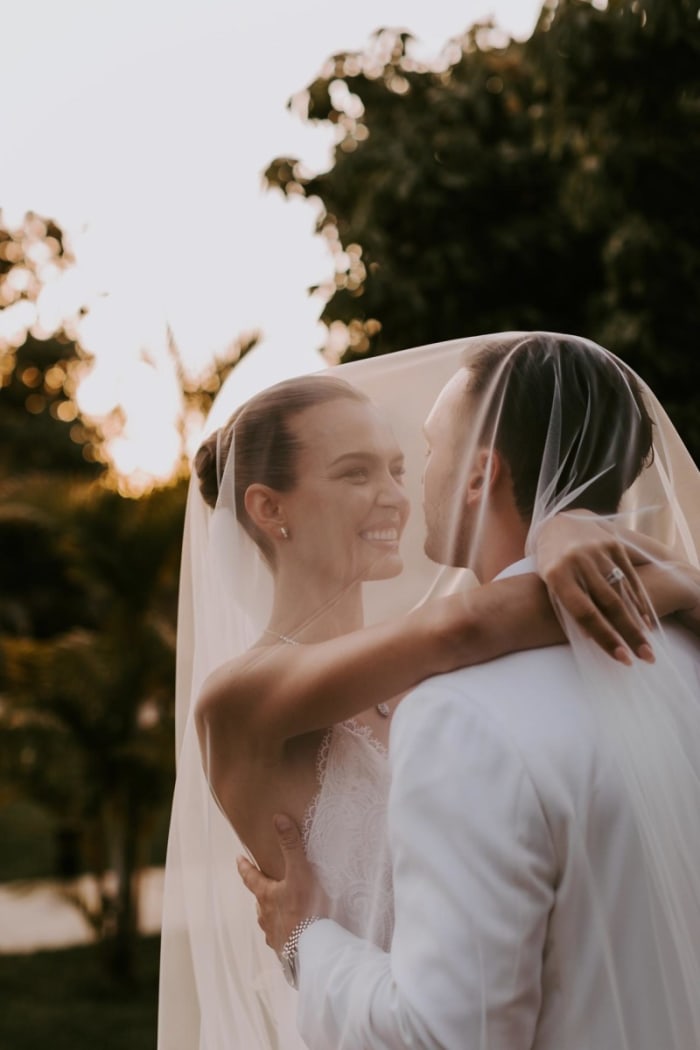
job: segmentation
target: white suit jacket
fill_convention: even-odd
[[[313,924],[299,940],[299,1029],[312,1050],[391,1050],[402,1047],[459,1050],[664,1050],[673,1043],[668,989],[658,960],[647,896],[643,855],[616,762],[600,738],[568,646],[510,655],[492,663],[429,679],[404,700],[395,716],[390,743],[392,778],[388,817],[395,892],[395,931],[390,954],[375,948],[327,919]],[[670,630],[668,639],[677,660],[698,666],[697,646],[681,631]],[[620,673],[645,673],[644,668],[620,668]],[[613,934],[603,938],[599,919]],[[607,975],[615,973],[614,991]]]

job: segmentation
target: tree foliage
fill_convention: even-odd
[[[147,861],[149,841],[158,812],[170,794],[174,772],[174,681],[175,621],[184,489],[183,482],[134,501],[102,487],[74,489],[57,521],[71,534],[72,549],[81,555],[72,567],[88,603],[83,627],[66,623],[62,632],[50,638],[6,637],[2,645],[3,675],[8,697],[0,716],[2,779],[52,812],[64,834],[71,832],[85,865],[106,888],[109,872],[116,874],[116,894],[102,892],[100,906],[89,915],[99,933],[107,938],[111,966],[122,976],[130,972],[136,923],[138,870]]]
[[[167,345],[181,400],[181,406],[177,424],[180,441],[180,457],[176,472],[183,477],[189,477],[190,463],[188,449],[190,430],[193,425],[199,430],[205,421],[221,388],[232,371],[259,342],[260,333],[256,331],[245,333],[232,341],[221,354],[215,355],[201,374],[194,376],[188,374],[172,329],[167,327]]]
[[[173,483],[132,499],[117,491],[108,475],[100,431],[80,413],[75,391],[90,362],[77,337],[76,318],[68,319],[53,331],[44,329],[42,298],[47,287],[72,261],[62,232],[55,222],[30,214],[18,229],[0,228],[0,693],[0,800],[28,798],[52,815],[63,874],[90,871],[103,891],[88,915],[103,940],[111,969],[122,977],[130,975],[138,904],[138,869],[147,861],[156,818],[167,802],[173,783],[174,666],[176,599],[186,482],[181,472]],[[205,378],[209,403],[227,362],[221,360]],[[183,414],[191,408],[183,389]]]
[[[103,444],[105,434],[81,414],[75,392],[91,361],[78,340],[78,318],[68,318],[51,331],[45,320],[44,293],[73,262],[63,232],[55,222],[30,213],[16,229],[0,225],[0,801],[26,799],[51,815],[56,832],[58,875],[91,872],[100,891],[93,903],[75,896],[102,941],[110,970],[122,978],[131,977],[137,928],[139,870],[149,861],[154,832],[171,795],[174,776],[175,627],[179,562],[188,475],[186,450],[190,435],[206,414],[228,373],[257,342],[256,334],[242,336],[195,378],[187,374],[172,333],[168,333],[170,361],[180,391],[180,461],[174,465],[172,481],[130,499],[128,481],[113,476]]]
[[[442,60],[429,69],[413,60],[409,34],[380,29],[365,52],[337,54],[295,104],[310,121],[330,121],[338,129],[333,165],[327,173],[311,174],[295,158],[277,158],[266,171],[269,185],[322,202],[318,228],[334,249],[337,272],[322,317],[328,326],[347,328],[346,360],[468,334],[509,329],[567,330],[596,339],[628,361],[656,389],[695,455],[700,455],[700,424],[694,402],[698,378],[696,343],[700,329],[700,213],[697,207],[696,173],[700,163],[700,26],[696,3],[685,0],[610,0],[605,8],[584,0],[552,0],[544,6],[533,34],[525,43],[508,40],[490,24],[477,25],[446,47]]]
[[[105,470],[105,464],[99,460],[100,437],[94,426],[81,417],[75,398],[79,379],[89,366],[90,359],[65,322],[49,332],[42,329],[41,301],[47,285],[69,267],[73,260],[62,230],[52,221],[30,212],[17,228],[3,225],[0,211],[0,478],[23,476],[31,472],[57,471],[85,478],[96,477]]]

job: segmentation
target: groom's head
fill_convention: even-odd
[[[524,554],[525,542],[531,524],[560,509],[586,508],[603,515],[616,512],[622,496],[650,458],[653,426],[634,375],[597,345],[573,337],[540,333],[492,339],[470,357],[440,395],[425,425],[430,454],[424,475],[427,553],[435,562],[471,566],[485,580]]]

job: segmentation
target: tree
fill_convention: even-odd
[[[5,779],[55,813],[62,829],[80,837],[84,859],[102,887],[99,906],[89,914],[105,946],[111,970],[122,979],[133,976],[133,943],[136,932],[138,871],[144,865],[156,815],[171,791],[173,774],[175,608],[184,501],[184,481],[134,501],[102,487],[75,489],[63,514],[63,525],[72,531],[74,547],[82,552],[78,569],[92,604],[92,626],[70,627],[50,639],[6,638],[2,647],[6,687],[12,698],[0,722],[4,738]],[[110,876],[116,876],[116,890],[109,893]]]
[[[51,502],[65,499],[66,485],[52,485],[43,479],[31,485],[5,486],[0,511],[0,575],[2,582],[0,593],[0,635],[49,638],[65,630],[66,624],[85,625],[92,622],[89,597],[84,584],[79,578],[76,569],[79,562],[79,552],[74,548],[70,530],[57,528],[57,506],[52,507]]]
[[[531,38],[523,43],[508,40],[490,24],[477,25],[447,47],[441,61],[429,70],[412,59],[409,34],[380,29],[365,52],[334,55],[316,81],[293,103],[311,121],[330,121],[338,130],[333,166],[325,173],[311,174],[294,158],[277,158],[267,170],[267,182],[286,193],[320,199],[319,232],[332,243],[337,271],[321,318],[332,328],[346,330],[345,360],[478,332],[536,328],[574,332],[595,338],[627,360],[647,380],[665,404],[694,454],[700,457],[700,425],[694,403],[698,369],[695,345],[700,327],[700,225],[694,175],[700,161],[700,23],[691,0],[610,0],[604,11],[586,0],[546,2]]]
[[[74,323],[65,322],[49,333],[42,326],[42,295],[49,283],[68,268],[73,261],[62,230],[51,220],[29,212],[18,228],[3,226],[0,211],[0,315],[2,322],[0,333],[0,480],[35,472],[52,470],[85,478],[96,477],[105,470],[106,464],[99,459],[100,436],[95,428],[81,416],[75,398],[78,382],[89,366],[90,358],[75,338]]]
[[[4,341],[0,346],[3,383],[0,389],[0,782],[4,798],[28,798],[54,816],[62,875],[91,871],[101,889],[97,901],[90,905],[76,897],[102,941],[110,971],[123,980],[133,977],[134,942],[137,931],[139,871],[148,859],[155,824],[171,794],[174,774],[174,705],[175,629],[179,558],[188,474],[185,449],[191,429],[206,415],[226,375],[256,342],[256,335],[241,337],[196,378],[187,375],[172,335],[168,344],[181,395],[181,456],[170,483],[129,498],[127,485],[110,470],[99,429],[80,415],[74,393],[90,361],[77,340],[75,319],[52,333],[41,328],[42,282],[72,261],[62,232],[55,222],[29,214],[19,230],[0,229],[0,301]]]
[[[180,440],[180,457],[174,472],[182,477],[189,477],[190,463],[188,450],[190,434],[193,428],[199,433],[221,388],[232,371],[259,342],[260,332],[254,331],[244,334],[231,342],[221,354],[214,357],[199,375],[193,376],[188,374],[172,330],[168,327],[167,342],[169,353],[181,399],[181,407],[177,423]]]

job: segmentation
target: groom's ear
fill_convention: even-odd
[[[476,505],[492,492],[499,482],[503,474],[503,460],[497,449],[484,447],[477,450],[467,483],[466,494],[466,501],[468,505]]]

